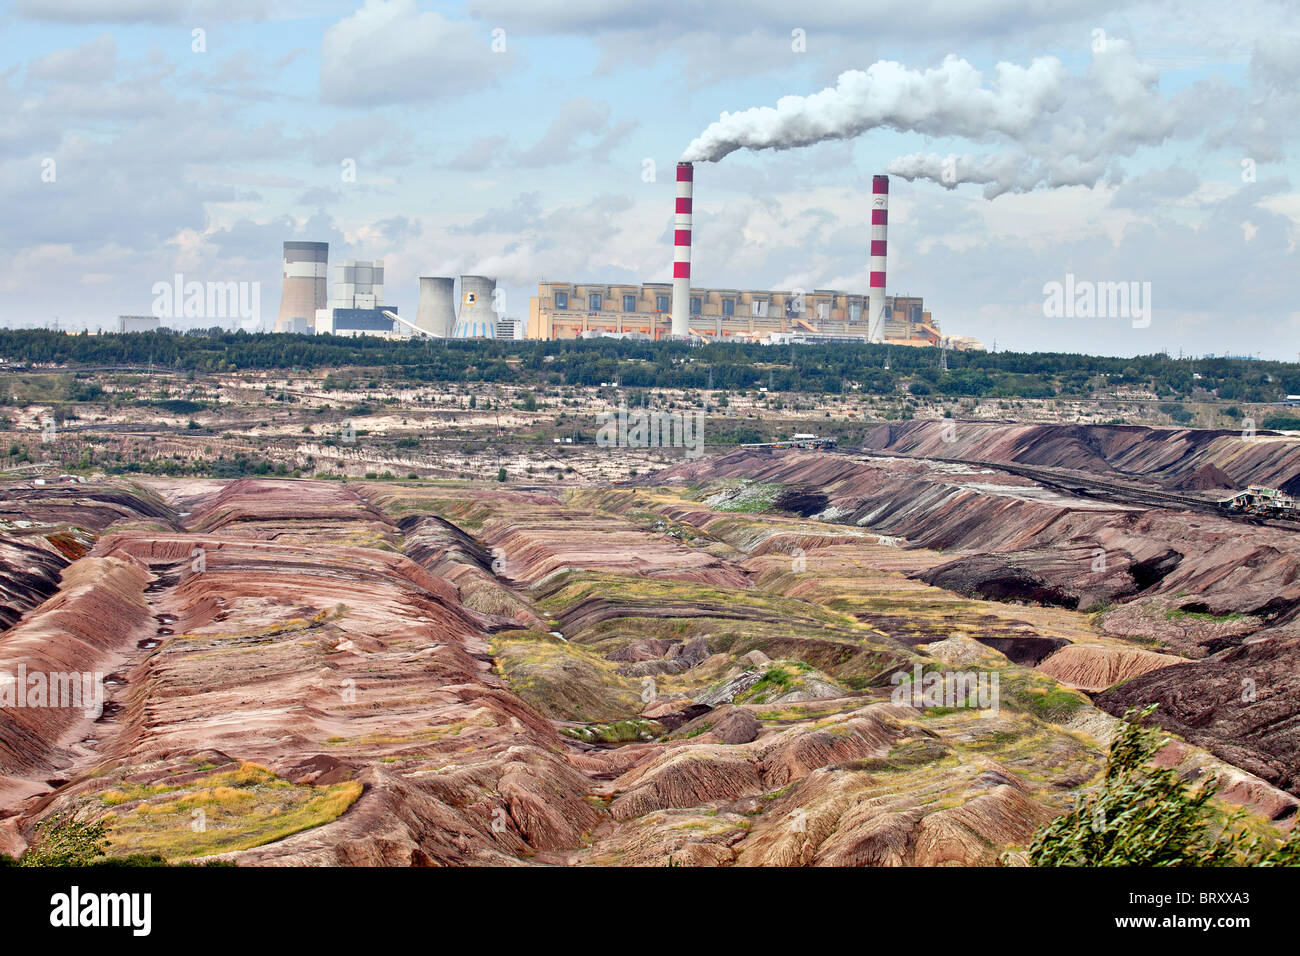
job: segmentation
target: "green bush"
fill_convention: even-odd
[[[1039,830],[1029,850],[1029,862],[1038,866],[1300,866],[1300,826],[1284,843],[1266,842],[1248,832],[1241,810],[1224,817],[1212,803],[1219,786],[1215,778],[1193,788],[1172,768],[1152,766],[1153,758],[1170,739],[1140,723],[1156,709],[1154,704],[1141,711],[1127,711],[1111,743],[1103,781],[1099,789],[1076,801],[1074,808]]]
[[[85,866],[104,856],[107,849],[107,825],[102,822],[84,822],[62,816],[53,816],[36,825],[39,842],[28,847],[17,864],[24,867],[45,866]]]

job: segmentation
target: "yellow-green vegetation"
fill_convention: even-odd
[[[465,495],[462,483],[430,483],[417,486],[384,486],[364,485],[357,488],[362,495],[380,506],[389,515],[395,517],[411,513],[429,513],[444,518],[471,534],[481,531],[486,521],[498,515],[492,501]]]
[[[660,512],[635,510],[623,513],[623,517],[650,533],[664,534],[675,539],[688,546],[695,546],[712,543],[712,537],[702,532],[696,526],[670,518]]]
[[[513,691],[549,719],[597,722],[620,720],[637,713],[644,707],[636,684],[617,673],[615,664],[578,646],[544,635],[527,632],[509,631],[498,635],[493,639],[492,649],[498,669]]]
[[[815,698],[840,696],[849,692],[824,675],[800,660],[781,660],[769,665],[757,682],[736,696],[734,702],[759,704],[777,702],[792,695],[803,694]]]
[[[628,606],[635,615],[635,608],[677,606],[694,610],[716,608],[719,617],[738,616],[739,611],[785,622],[787,626],[798,624],[853,628],[855,623],[849,617],[800,600],[766,593],[755,589],[725,588],[675,580],[603,573],[575,571],[556,576],[542,590],[536,605],[542,612],[553,617],[560,616],[568,608],[591,597],[597,597],[621,606]]]
[[[470,721],[462,720],[401,733],[387,734],[372,733],[353,737],[328,737],[325,742],[332,746],[365,747],[412,743],[432,743],[451,737],[456,737],[470,727],[491,727],[496,725],[489,716],[483,714]]]
[[[1024,711],[1040,719],[1057,723],[1066,722],[1081,710],[1092,706],[1090,701],[1082,692],[1064,687],[1053,680],[1035,671],[1008,665],[1000,671],[1000,687],[1002,706]]]
[[[1103,765],[1103,757],[1095,743],[1081,734],[1039,720],[1033,716],[1004,709],[995,717],[977,710],[961,709],[947,711],[936,708],[925,713],[917,725],[939,735],[946,745],[964,754],[993,760],[1039,791],[1039,798],[1050,804],[1064,803],[1069,789],[1087,785],[1095,780]]]
[[[703,499],[702,504],[714,511],[729,512],[760,513],[770,509],[778,495],[784,489],[784,485],[756,483],[741,480],[732,487],[722,489]]]
[[[1220,615],[1215,615],[1211,613],[1187,610],[1183,608],[1170,608],[1165,611],[1165,619],[1173,621],[1184,620],[1201,621],[1215,623],[1234,621],[1244,619],[1247,615],[1237,612]]]
[[[871,700],[860,697],[827,701],[807,701],[793,704],[789,703],[770,709],[755,711],[754,715],[760,722],[779,724],[786,724],[829,717],[859,709]]]
[[[268,640],[290,634],[308,631],[322,626],[329,621],[339,619],[345,615],[347,609],[342,605],[338,605],[334,609],[321,611],[309,618],[293,617],[272,624],[240,631],[226,632],[190,632],[174,635],[173,639],[214,642],[231,641]]]
[[[639,718],[602,723],[590,724],[578,727],[565,727],[560,731],[563,735],[589,743],[621,743],[637,741],[652,740],[661,735],[665,729],[663,725],[657,721]]]
[[[104,792],[100,798],[109,811],[104,818],[109,826],[109,855],[158,854],[170,860],[207,856],[259,846],[335,820],[363,793],[361,783],[348,781],[322,787],[293,784],[258,765],[244,762],[236,769],[219,772],[178,785],[161,784],[128,786]]]

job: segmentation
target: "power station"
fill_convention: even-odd
[[[455,279],[451,277],[420,276],[417,315],[413,323],[397,315],[396,308],[384,304],[384,262],[349,259],[334,267],[332,287],[328,285],[328,242],[285,241],[284,246],[282,302],[274,331],[344,335],[373,335],[395,339],[419,334],[434,338],[495,338],[500,324],[511,338],[520,337],[524,322],[498,314],[497,279],[478,275],[461,275],[458,311]]]
[[[823,289],[762,290],[692,287],[694,164],[680,161],[676,166],[673,224],[673,265],[670,283],[613,284],[542,281],[531,299],[528,320],[506,317],[501,310],[496,278],[478,275],[448,276],[420,276],[416,315],[413,322],[383,304],[384,262],[349,260],[336,268],[333,293],[326,303],[327,242],[284,242],[284,290],[276,330],[390,337],[559,339],[611,335],[653,339],[731,340],[770,343],[852,341],[966,349],[983,348],[975,338],[945,335],[919,296],[887,295],[889,176],[873,175],[871,188],[868,286],[865,293]]]
[[[699,340],[731,340],[769,343],[848,340],[922,346],[944,344],[958,349],[982,347],[975,339],[944,335],[919,297],[886,295],[887,234],[889,178],[885,174],[872,177],[868,291],[864,294],[830,289],[790,290],[703,288],[692,285],[694,164],[683,161],[676,165],[673,229],[673,264],[670,284],[539,282],[537,297],[531,298],[527,338],[554,339],[609,335],[656,339],[668,337]]]

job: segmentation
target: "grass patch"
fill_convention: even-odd
[[[156,854],[170,860],[211,855],[260,846],[337,819],[362,794],[362,785],[354,780],[323,787],[294,784],[253,763],[243,763],[239,768],[210,775],[183,787],[145,786],[120,788],[102,795],[105,805],[113,808],[105,818],[109,826],[109,855]]]

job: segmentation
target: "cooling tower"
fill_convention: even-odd
[[[682,162],[677,164],[676,199],[674,229],[674,253],[673,286],[671,309],[671,334],[684,337],[689,335],[690,315],[690,280],[693,178],[693,167],[691,163]]]
[[[882,342],[884,338],[887,305],[885,297],[887,252],[888,192],[889,179],[887,175],[874,175],[873,183],[870,259],[869,315],[868,334],[871,342]]]
[[[456,323],[456,312],[454,290],[454,279],[447,277],[420,277],[418,309],[415,323],[417,327],[435,336],[450,337],[455,333]]]
[[[283,245],[283,277],[282,300],[275,327],[277,332],[314,331],[316,309],[325,308],[327,303],[327,278],[328,242],[286,241]]]
[[[495,326],[496,314],[494,310],[495,279],[479,276],[461,275],[461,302],[457,320],[455,334],[457,338],[495,337]]]

